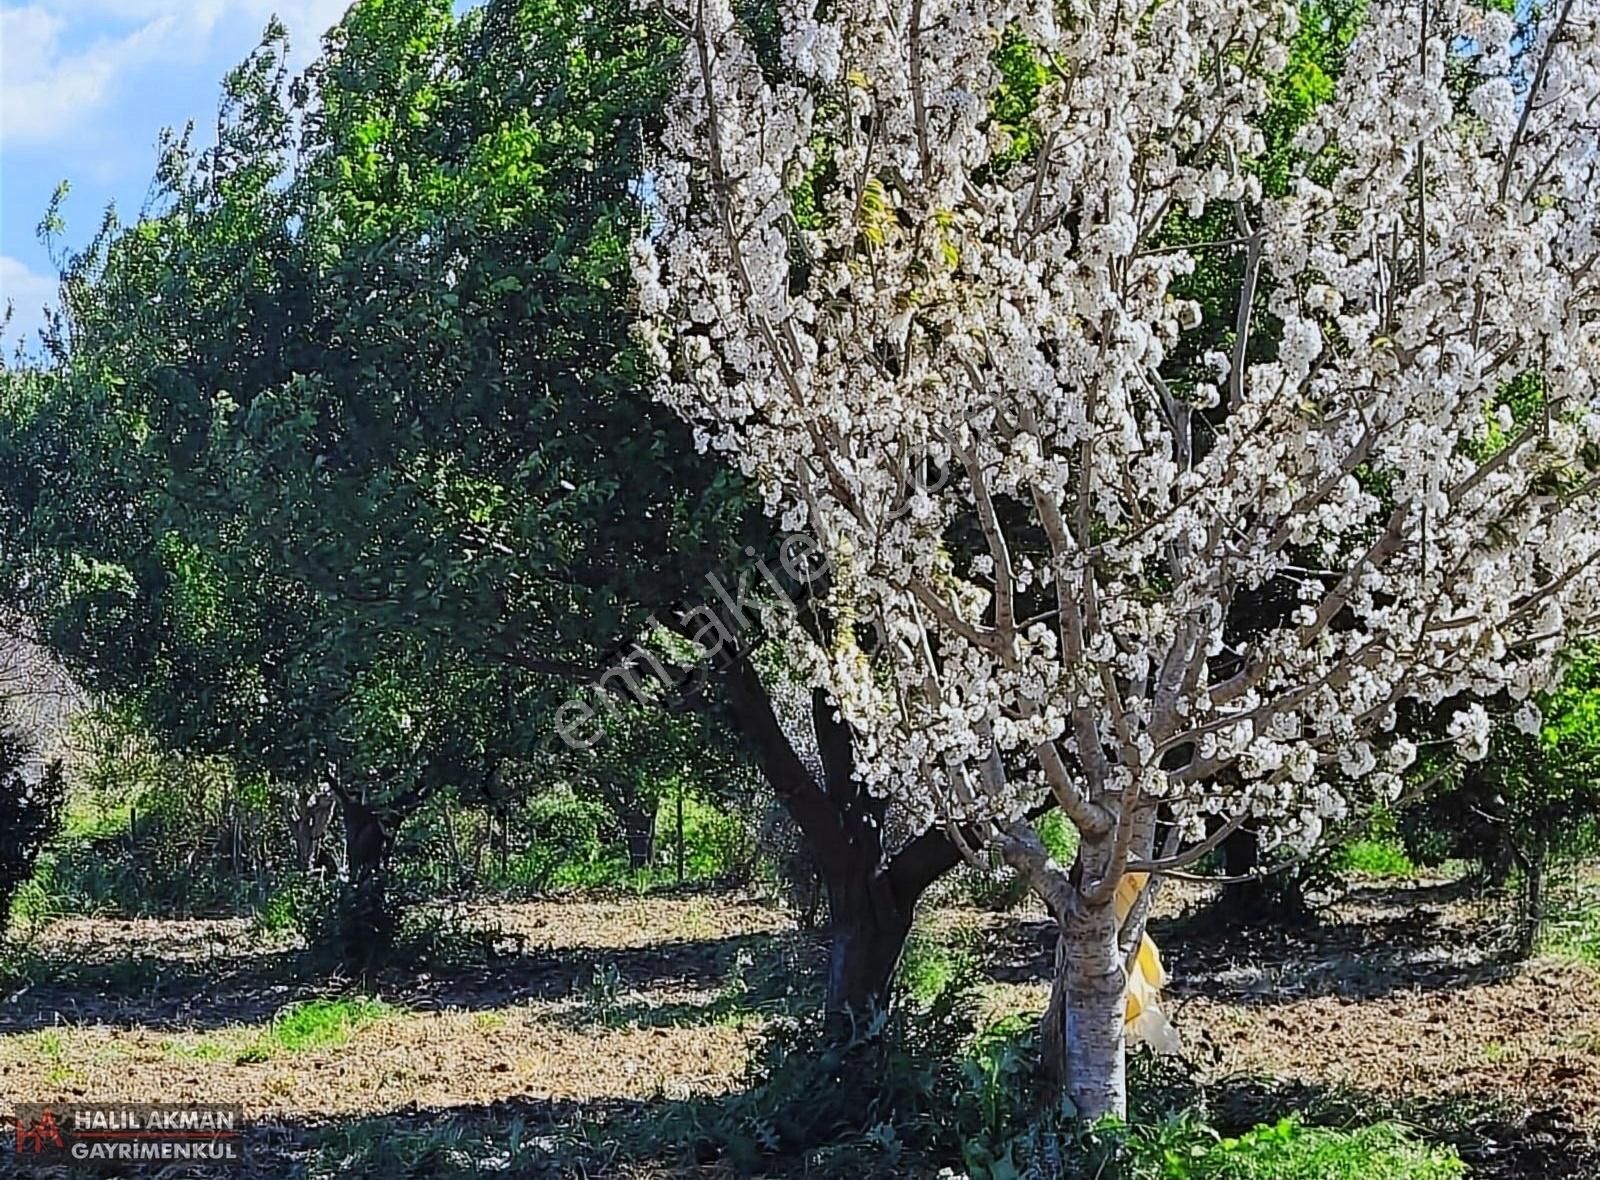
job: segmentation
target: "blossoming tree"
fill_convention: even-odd
[[[793,638],[857,735],[867,786],[1023,874],[1059,923],[1060,1048],[1068,1097],[1088,1117],[1125,1109],[1125,969],[1147,905],[1118,925],[1112,898],[1125,875],[1182,873],[1242,823],[1306,844],[1358,794],[1393,792],[1416,747],[1393,732],[1398,708],[1503,695],[1524,701],[1558,672],[1564,640],[1600,620],[1600,183],[1600,2],[1564,0],[1522,18],[1455,0],[1373,0],[1334,88],[1297,133],[1285,181],[1264,187],[1262,122],[1272,81],[1288,67],[1301,10],[1277,0],[842,0],[784,4],[775,49],[745,30],[727,0],[687,0],[684,68],[651,189],[659,222],[634,253],[642,321],[665,399],[758,482],[788,528],[808,530],[829,559],[835,642]],[[1001,46],[1024,47],[1040,84],[1021,123],[996,116]],[[1074,865],[1054,864],[1025,816],[1047,791],[1082,835]],[[1186,276],[1219,257],[1231,287],[1222,324],[1184,293]],[[1489,727],[1482,707],[1453,705],[1449,730],[1468,756],[1481,756]]]

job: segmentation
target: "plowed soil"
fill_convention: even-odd
[[[289,1053],[252,1053],[276,1013],[299,1001],[348,991],[352,982],[308,972],[293,947],[255,934],[247,922],[60,920],[34,934],[34,982],[0,993],[0,1120],[16,1101],[74,1098],[93,1101],[198,1100],[242,1102],[253,1123],[255,1175],[295,1175],[304,1137],[339,1120],[390,1118],[398,1128],[466,1109],[569,1121],[593,1110],[728,1091],[739,1085],[764,1013],[728,1001],[752,969],[802,987],[816,967],[816,941],[793,931],[782,911],[746,896],[704,895],[552,900],[472,909],[463,918],[479,952],[364,981],[395,1009],[334,1046]],[[1195,898],[1171,898],[1153,929],[1173,978],[1165,1000],[1193,1058],[1226,1101],[1247,1102],[1288,1086],[1313,1100],[1393,1101],[1402,1110],[1459,1109],[1464,1152],[1482,1177],[1600,1176],[1593,1145],[1600,1128],[1600,976],[1591,968],[1548,958],[1516,963],[1499,953],[1494,913],[1445,886],[1395,886],[1361,885],[1317,927],[1256,933],[1219,930],[1178,913]],[[1051,933],[1038,917],[945,908],[927,919],[931,930],[979,930],[995,1011],[1038,1010],[1044,1002]]]

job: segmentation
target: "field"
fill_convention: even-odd
[[[0,1094],[8,1101],[185,1099],[241,1102],[251,1120],[249,1176],[732,1175],[692,1139],[694,1101],[738,1091],[750,1048],[769,1021],[803,1007],[821,954],[816,936],[796,931],[781,910],[755,897],[710,892],[576,897],[476,907],[437,918],[433,953],[357,988],[307,972],[294,949],[239,920],[58,920],[35,931],[21,981],[0,1000]],[[1333,1126],[1388,1117],[1457,1148],[1475,1177],[1593,1177],[1600,1166],[1600,972],[1571,954],[1512,963],[1495,953],[1495,910],[1449,882],[1365,880],[1319,926],[1252,934],[1217,930],[1198,915],[1196,895],[1170,898],[1154,929],[1174,978],[1167,999],[1211,1104],[1241,1127],[1291,1111]],[[964,955],[977,963],[985,1011],[993,1018],[1042,1008],[1049,950],[1042,918],[943,905],[928,912],[913,942],[904,976],[911,991],[936,989]],[[774,1160],[773,1171],[804,1175],[806,1161]]]

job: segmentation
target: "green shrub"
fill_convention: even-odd
[[[96,713],[78,722],[75,737],[83,752],[75,767],[66,825],[52,849],[49,888],[62,907],[72,912],[148,916],[181,916],[209,912],[250,912],[270,893],[276,876],[294,871],[293,842],[268,783],[242,775],[222,759],[185,757],[161,752],[133,722],[113,713]]]
[[[1395,840],[1384,838],[1363,838],[1352,842],[1340,850],[1337,863],[1344,870],[1369,876],[1387,878],[1410,878],[1416,875],[1417,870],[1402,844]]]
[[[259,933],[270,936],[278,936],[290,933],[306,933],[322,887],[316,880],[296,875],[284,881],[272,889],[257,906],[252,923]]]
[[[686,793],[683,799],[684,833],[684,875],[686,880],[748,879],[752,872],[757,851],[755,831],[743,816],[720,808]],[[674,798],[665,800],[657,818],[657,848],[665,851],[675,870],[676,844],[676,802]]]
[[[967,947],[938,941],[919,929],[908,938],[896,978],[897,987],[918,1003],[930,1004],[942,993],[975,970],[975,959]]]
[[[65,800],[64,778],[58,762],[32,772],[28,766],[32,752],[24,741],[10,730],[0,730],[0,807],[5,813],[0,829],[0,933],[4,933],[12,917],[14,897],[32,880],[40,853],[60,827]]]
[[[36,926],[51,916],[55,911],[54,901],[45,884],[36,872],[35,878],[24,883],[12,897],[9,913],[10,925],[18,927]],[[6,928],[6,922],[0,920],[0,932]]]
[[[535,844],[559,850],[565,855],[578,860],[598,857],[601,848],[600,832],[610,821],[610,813],[604,805],[566,790],[558,790],[535,796],[527,805],[523,818]]]

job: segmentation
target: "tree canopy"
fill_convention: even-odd
[[[1208,816],[1308,843],[1364,793],[1393,797],[1416,746],[1387,738],[1402,702],[1531,695],[1561,673],[1563,644],[1600,623],[1600,538],[1591,527],[1600,480],[1600,289],[1593,284],[1600,196],[1593,104],[1600,82],[1596,6],[1577,0],[1524,17],[1456,2],[1369,6],[1333,80],[1305,68],[1299,7],[1246,0],[1095,6],[867,2],[785,12],[776,63],[727,3],[679,8],[690,45],[655,174],[662,226],[637,240],[635,274],[661,396],[754,479],[789,531],[806,530],[834,568],[830,597],[872,629],[826,646],[791,637],[856,734],[864,780],[966,845],[997,850],[1028,878],[1062,925],[1068,1095],[1086,1115],[1124,1111],[1122,1000],[1130,935],[1111,903],[1126,874],[1180,871],[1214,847]],[[1014,35],[1042,64],[1023,151],[992,99],[1009,81],[993,49]],[[1048,791],[1083,836],[1073,871],[1053,863],[1023,812]],[[1218,251],[1238,259],[1223,307],[1187,296],[1181,282]],[[1467,758],[1484,756],[1490,723],[1482,703],[1468,703],[1446,727]],[[1185,342],[1211,337],[1200,367],[1184,363]],[[1298,117],[1293,137],[1263,132]]]

